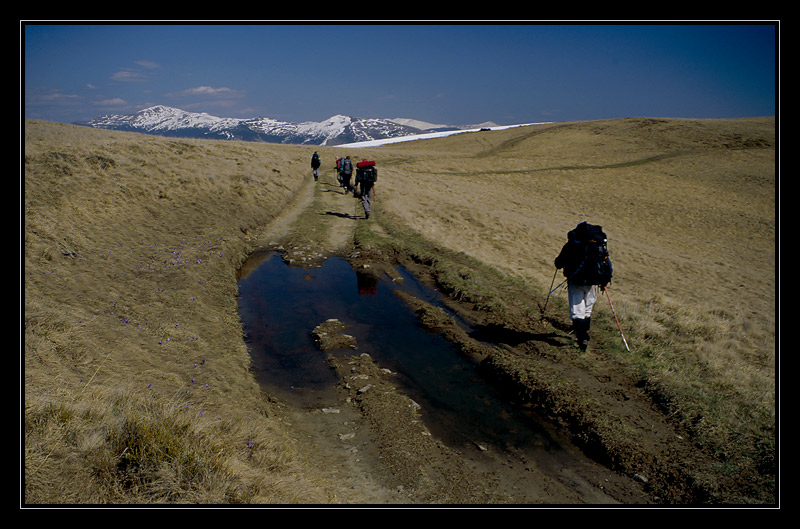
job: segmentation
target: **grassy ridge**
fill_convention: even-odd
[[[30,503],[179,502],[337,502],[341,491],[310,467],[276,403],[263,396],[252,377],[237,312],[235,270],[260,240],[262,230],[310,180],[308,147],[158,138],[26,121],[24,201],[24,308],[25,500]],[[602,224],[609,235],[616,276],[611,292],[633,352],[615,349],[614,354],[702,444],[718,454],[722,473],[763,477],[740,501],[766,501],[775,464],[775,179],[774,120],[629,120],[536,126],[383,147],[354,153],[380,162],[375,220],[389,233],[412,232],[442,248],[474,259],[479,265],[443,270],[457,295],[497,308],[510,304],[475,271],[490,266],[530,295],[530,305],[517,298],[510,305],[524,313],[540,306],[554,273],[552,262],[568,232],[580,219]],[[346,149],[320,148],[324,168]],[[563,302],[555,295],[547,311],[564,315]]]

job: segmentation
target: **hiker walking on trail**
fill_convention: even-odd
[[[341,174],[342,178],[342,185],[345,189],[345,194],[353,190],[350,183],[353,169],[351,160],[349,155],[343,160]]]
[[[607,240],[601,226],[593,225],[582,221],[568,233],[568,239],[555,261],[555,267],[559,269],[563,268],[568,287],[569,314],[579,347],[584,352],[588,346],[592,309],[597,298],[596,285],[604,291],[612,277],[612,267],[607,248]]]
[[[315,151],[312,156],[311,161],[311,168],[312,166],[314,180],[317,181],[318,179],[318,171],[321,164],[320,158],[317,152]]]
[[[372,203],[374,198],[374,186],[377,179],[377,169],[375,166],[375,162],[362,159],[362,161],[357,163],[356,180],[356,185],[360,186],[360,194],[366,218],[370,217]]]
[[[341,158],[337,157],[335,161],[335,169],[336,177],[339,187],[343,187],[342,176],[341,172],[342,170],[343,158]]]

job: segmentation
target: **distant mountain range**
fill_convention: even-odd
[[[73,124],[95,128],[138,132],[173,137],[219,139],[291,144],[303,144],[329,146],[402,137],[434,132],[455,131],[496,125],[491,123],[463,126],[436,125],[408,118],[385,119],[381,118],[357,118],[341,115],[335,115],[324,121],[295,123],[266,118],[222,118],[203,113],[194,113],[167,106],[157,105],[132,114],[111,114]]]

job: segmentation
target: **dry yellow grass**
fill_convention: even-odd
[[[239,143],[178,140],[99,131],[49,123],[27,122],[25,129],[24,233],[24,307],[25,503],[274,502],[335,502],[336,493],[321,483],[298,455],[291,433],[281,424],[279,407],[264,397],[253,379],[237,313],[235,269],[254,247],[257,232],[292,202],[295,192],[310,184],[303,149]],[[135,465],[137,479],[129,478]]]
[[[262,244],[265,227],[298,196],[310,196],[309,147],[159,138],[26,121],[23,230],[25,502],[32,503],[179,502],[332,503],[342,501],[342,484],[332,483],[310,464],[280,405],[264,395],[252,377],[237,312],[235,272],[250,251]],[[775,119],[741,120],[622,120],[544,125],[349,152],[379,161],[380,174],[374,225],[403,226],[443,248],[459,251],[514,277],[530,289],[533,305],[544,298],[553,276],[553,261],[568,231],[583,219],[602,225],[607,232],[616,278],[610,290],[633,352],[618,359],[661,394],[670,413],[687,424],[703,443],[728,463],[774,470],[775,382]],[[346,148],[319,148],[325,170]],[[548,311],[563,310],[556,298]]]
[[[609,291],[633,351],[624,361],[669,403],[671,413],[685,421],[706,445],[739,461],[761,458],[756,465],[774,465],[775,381],[776,208],[775,119],[769,118],[734,120],[680,120],[636,119],[542,125],[498,132],[469,134],[399,146],[388,146],[363,154],[382,161],[380,208],[436,244],[467,254],[522,280],[544,296],[554,276],[553,261],[570,230],[582,219],[605,227],[616,274]]]

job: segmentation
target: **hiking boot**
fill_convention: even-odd
[[[589,337],[590,317],[585,319],[573,319],[573,328],[576,338],[578,348],[582,351],[587,351],[589,341]]]
[[[590,340],[589,331],[591,323],[590,316],[582,320],[582,331],[583,333],[580,341],[579,342],[579,347],[582,351],[586,351],[588,347],[589,341]]]
[[[572,319],[572,333],[575,335],[576,345],[580,344],[582,335],[582,330],[581,332],[582,324],[582,320],[576,319]]]

